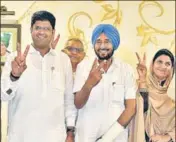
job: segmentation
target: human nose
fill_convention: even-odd
[[[77,54],[77,51],[76,50],[72,50],[72,54]]]
[[[37,32],[42,33],[49,31],[49,28],[45,27],[41,27],[37,26],[35,29]]]
[[[39,34],[44,34],[45,32],[46,31],[42,28],[41,27],[38,31]]]
[[[101,43],[100,48],[101,49],[105,48],[105,43]]]
[[[162,69],[166,69],[167,67],[167,65],[163,63],[161,66]]]

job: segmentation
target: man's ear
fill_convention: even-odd
[[[83,54],[83,58],[84,58],[86,54],[84,50]]]
[[[32,26],[30,29],[30,33],[32,33]]]
[[[52,34],[53,32],[53,37],[55,37],[55,31],[57,30],[53,29]]]
[[[87,53],[83,52],[82,51],[80,60],[83,60],[86,55],[86,54]]]
[[[53,29],[52,32],[52,41],[54,41],[55,37],[55,29]]]

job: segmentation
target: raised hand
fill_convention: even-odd
[[[105,63],[103,62],[101,62],[98,66],[98,61],[99,60],[95,59],[91,70],[89,74],[87,82],[89,83],[89,85],[93,86],[93,87],[97,85],[100,81],[102,79],[102,75],[104,72],[104,71],[103,67]]]
[[[145,80],[146,78],[147,73],[146,62],[146,57],[145,52],[142,60],[137,52],[136,51],[136,55],[139,63],[137,65],[137,69],[140,81],[141,80]]]
[[[27,46],[23,54],[21,52],[21,47],[19,43],[17,45],[17,55],[14,59],[11,64],[12,70],[12,72],[11,72],[13,76],[18,77],[22,76],[21,75],[27,67],[26,64],[26,59],[30,46],[31,45],[27,45]]]
[[[60,34],[58,34],[55,40],[52,41],[51,44],[52,49],[55,49],[60,38]]]
[[[67,136],[67,137],[65,142],[74,142],[74,136]]]

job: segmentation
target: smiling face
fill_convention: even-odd
[[[65,48],[64,51],[69,57],[71,61],[72,64],[77,64],[81,62],[85,55],[84,48],[83,49],[83,44],[78,40],[69,40],[67,43]]]
[[[47,49],[50,45],[50,44],[55,32],[55,30],[53,30],[51,25],[49,21],[36,21],[31,28],[31,33],[34,45],[35,46],[38,48],[46,48],[47,46]]]
[[[161,81],[166,79],[170,73],[171,69],[172,69],[172,65],[170,57],[166,55],[162,55],[157,58],[156,59],[153,64],[153,71],[154,75],[157,79]]]
[[[113,46],[109,38],[103,33],[97,38],[97,39],[94,46],[94,50],[96,54],[100,61],[101,60],[107,60],[111,58],[114,52]]]

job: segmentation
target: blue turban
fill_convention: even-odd
[[[110,40],[113,46],[113,47],[115,51],[118,47],[120,43],[120,36],[118,30],[113,26],[109,24],[101,24],[97,26],[94,30],[92,36],[92,44],[95,45],[97,39],[100,35],[100,34],[104,33]]]

